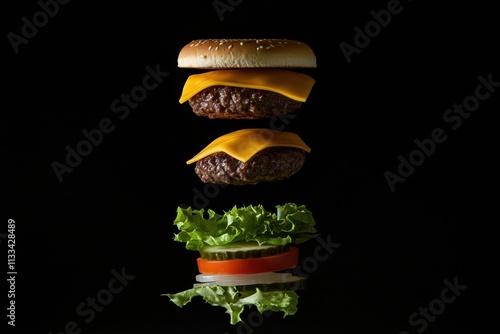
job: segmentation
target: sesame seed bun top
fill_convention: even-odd
[[[182,48],[178,57],[178,67],[183,68],[217,69],[230,68],[316,68],[316,58],[311,48],[303,42],[293,40],[281,39],[201,39],[194,40]]]

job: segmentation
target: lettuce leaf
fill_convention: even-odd
[[[285,317],[296,313],[299,295],[293,290],[275,291],[262,291],[257,288],[252,291],[238,291],[237,287],[205,284],[199,284],[190,289],[174,294],[164,294],[161,296],[168,296],[172,302],[181,307],[190,302],[192,298],[199,296],[212,305],[226,308],[226,312],[230,317],[230,323],[234,325],[243,320],[239,317],[243,311],[245,306],[256,306],[259,312],[263,313],[267,311],[283,312]]]
[[[262,205],[238,207],[234,206],[231,210],[219,214],[210,209],[206,210],[177,207],[177,216],[174,222],[180,232],[174,235],[174,241],[186,243],[186,250],[199,250],[205,246],[225,245],[240,242],[256,242],[260,245],[265,243],[279,245],[284,245],[290,243],[301,243],[318,236],[314,219],[311,212],[306,209],[304,205],[298,206],[292,203],[287,203],[283,205],[276,206],[276,212],[268,212]]]

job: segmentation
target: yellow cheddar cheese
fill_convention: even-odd
[[[217,70],[189,76],[184,86],[179,102],[182,104],[204,89],[214,86],[230,86],[244,88],[258,89],[270,91],[281,94],[287,97],[301,102],[305,102],[315,82],[315,80],[308,75],[287,70],[273,69],[241,69],[229,70]]]
[[[193,163],[215,153],[224,152],[233,157],[245,163],[256,153],[264,149],[271,147],[289,147],[298,148],[310,153],[311,150],[296,133],[278,131],[262,128],[252,128],[239,130],[229,133],[218,138],[213,141],[194,157],[187,161],[187,165]]]

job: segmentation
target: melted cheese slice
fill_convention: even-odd
[[[215,153],[224,152],[233,157],[245,163],[256,153],[264,149],[271,147],[289,147],[298,148],[308,152],[312,151],[302,140],[296,133],[278,131],[262,128],[256,128],[254,129],[248,129],[238,130],[222,136],[213,141],[194,157],[187,161],[187,165],[193,163]]]
[[[217,70],[189,76],[184,86],[179,102],[182,104],[204,89],[214,86],[230,86],[243,88],[260,89],[275,92],[297,101],[305,102],[315,82],[315,80],[309,76],[304,74],[286,70],[272,69],[239,69],[235,70]]]

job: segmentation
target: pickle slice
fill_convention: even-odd
[[[220,246],[206,246],[199,250],[201,258],[208,260],[226,260],[237,259],[256,258],[274,255],[285,252],[289,250],[289,244],[285,245],[270,245],[272,244],[260,245],[257,243],[237,243],[233,244]]]

